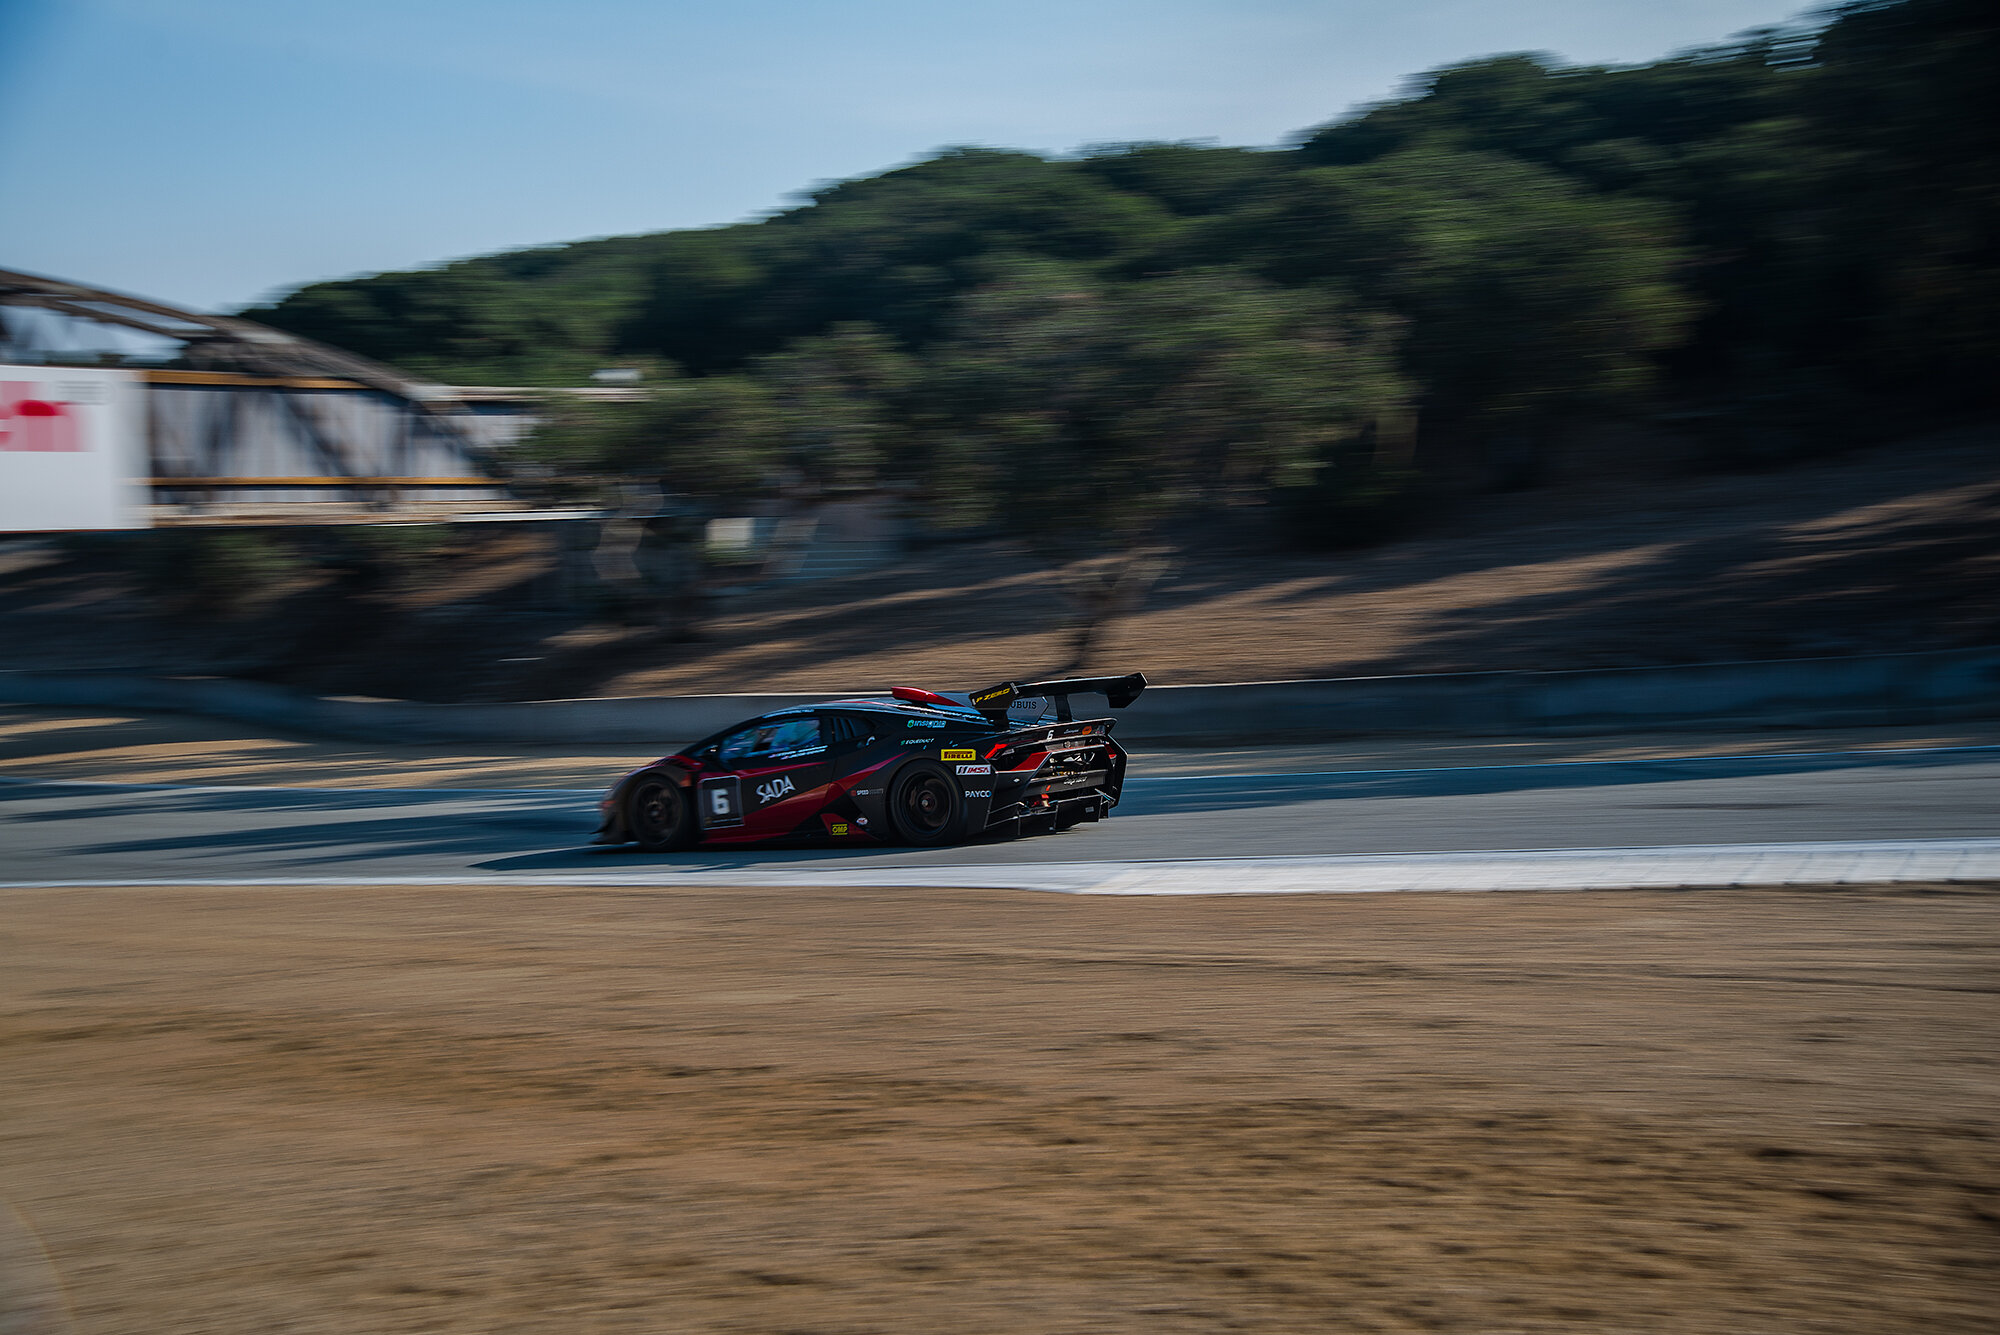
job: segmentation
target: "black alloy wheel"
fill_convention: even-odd
[[[915,761],[906,766],[895,780],[890,794],[889,811],[896,832],[907,844],[933,846],[952,842],[960,836],[966,807],[954,776],[935,762]]]
[[[685,848],[693,844],[694,828],[693,815],[685,790],[671,780],[656,774],[648,774],[635,783],[628,797],[627,820],[630,834],[648,852],[665,852]]]

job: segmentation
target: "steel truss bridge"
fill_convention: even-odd
[[[528,395],[458,389],[419,380],[375,361],[241,318],[210,314],[33,274],[0,271],[0,362],[28,366],[116,366],[146,382],[149,479],[156,505],[170,512],[299,511],[305,501],[337,506],[361,503],[372,509],[505,500],[505,486],[492,475],[491,454],[524,434]]]

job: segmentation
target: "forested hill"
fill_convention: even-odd
[[[1128,366],[1150,355],[1119,330],[1146,319],[1203,327],[1286,383],[1336,363],[1346,403],[1405,404],[1426,431],[1476,432],[1653,402],[1662,384],[1684,397],[1829,402],[1850,395],[1978,396],[2000,353],[2000,15],[1990,0],[1873,0],[1832,10],[1820,24],[1628,69],[1566,67],[1529,54],[1474,60],[1417,79],[1409,94],[1269,151],[1176,144],[1125,145],[1052,161],[1020,152],[959,148],[910,167],[820,190],[804,205],[756,223],[585,242],[307,287],[248,316],[455,383],[562,384],[612,362],[645,361],[700,377],[771,378],[779,364],[845,342],[883,384],[924,376],[950,406],[1008,391],[994,363],[1118,346]],[[1299,353],[1302,363],[1275,372],[1272,339]],[[1070,308],[1090,310],[1089,329],[1063,329]]]

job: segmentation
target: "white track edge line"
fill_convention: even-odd
[[[966,865],[924,868],[789,869],[767,868],[724,869],[653,867],[622,872],[501,875],[470,870],[454,874],[387,876],[110,878],[0,882],[0,890],[132,888],[378,888],[543,886],[618,889],[663,889],[694,886],[796,888],[984,888],[1109,895],[1194,895],[1680,888],[1774,885],[2000,881],[2000,838],[1397,854],[1353,854],[1279,858]]]

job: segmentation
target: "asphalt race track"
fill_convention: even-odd
[[[1145,776],[1142,759],[1114,818],[1064,834],[938,850],[737,850],[665,856],[590,847],[596,793],[571,790],[445,790],[177,787],[19,781],[0,786],[0,881],[11,885],[270,882],[658,883],[1019,885],[1025,888],[1117,892],[1452,888],[2000,878],[2000,746],[1959,746],[1801,754],[1304,773]]]

